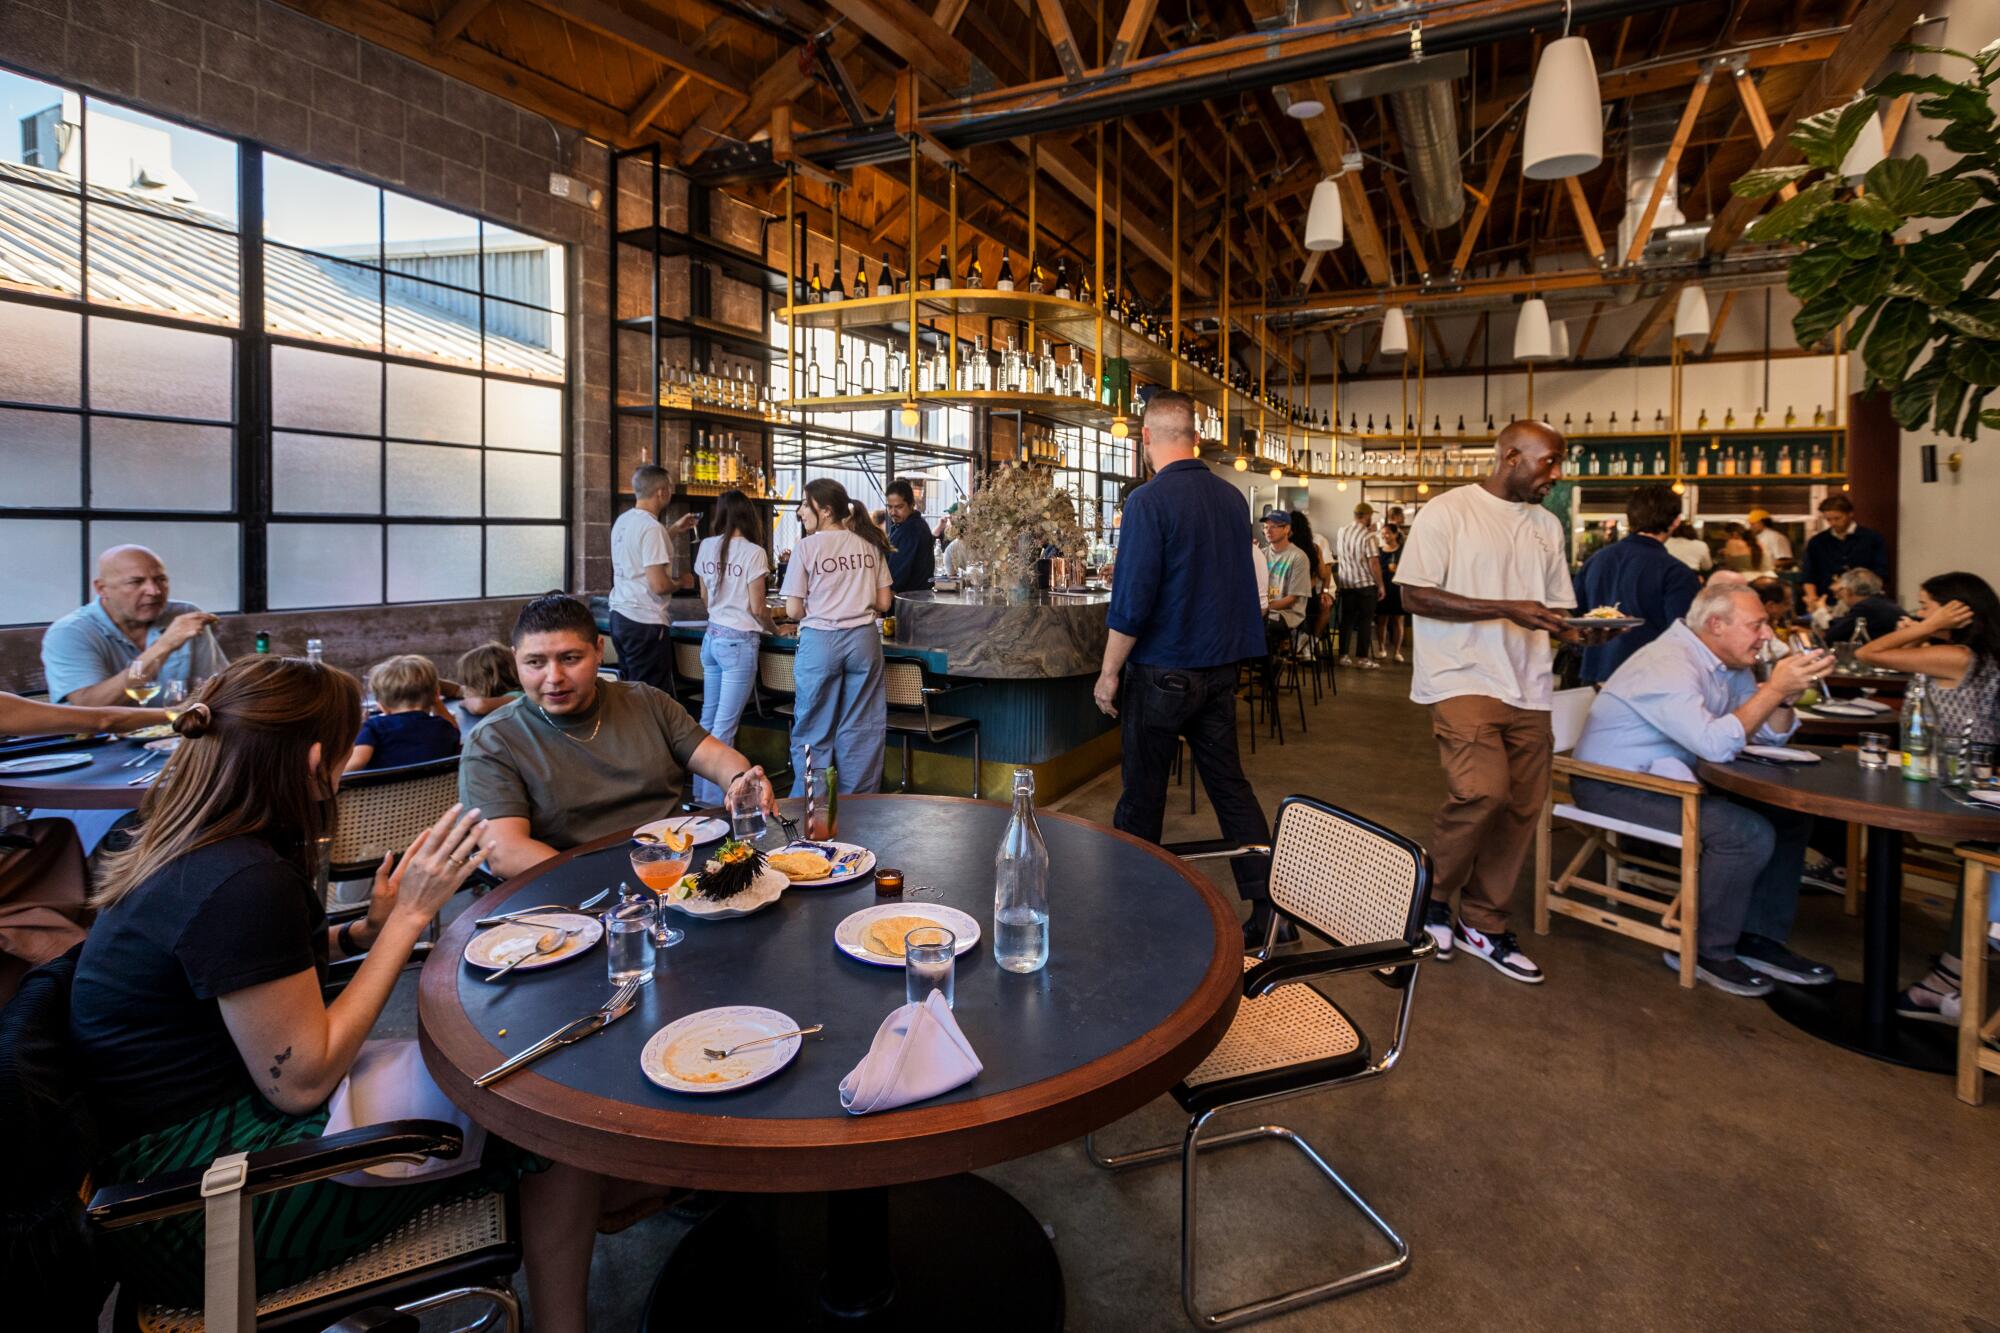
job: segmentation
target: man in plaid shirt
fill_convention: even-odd
[[[1383,592],[1379,559],[1380,545],[1374,528],[1373,507],[1364,501],[1355,506],[1353,522],[1339,529],[1334,537],[1339,627],[1339,664],[1375,669],[1379,666],[1370,652],[1375,611]]]

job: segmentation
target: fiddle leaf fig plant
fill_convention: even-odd
[[[2000,40],[1970,54],[1941,47],[1903,47],[1966,60],[1972,71],[1962,82],[1937,74],[1892,73],[1851,103],[1805,118],[1789,137],[1805,160],[1799,164],[1749,172],[1731,184],[1734,195],[1761,200],[1791,187],[1796,190],[1751,225],[1744,238],[1758,243],[1796,243],[1803,247],[1788,266],[1787,289],[1802,302],[1792,326],[1800,347],[1814,347],[1852,316],[1847,339],[1862,354],[1868,388],[1889,387],[1893,414],[1903,427],[1972,437],[1981,424],[2000,430],[2000,409],[1984,408],[1986,397],[2000,385],[2000,134],[1990,96],[2000,77]],[[1940,128],[1931,138],[1960,157],[1934,173],[1923,156],[1882,159],[1852,189],[1840,166],[1871,121],[1877,98],[1912,94],[1916,111]],[[1909,243],[1897,243],[1896,234],[1918,219],[1954,219],[1926,228]]]

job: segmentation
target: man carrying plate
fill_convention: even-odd
[[[460,770],[461,796],[487,815],[482,857],[493,872],[511,877],[566,849],[679,810],[692,771],[733,793],[739,783],[757,783],[767,813],[776,813],[763,769],[709,734],[670,695],[643,683],[600,679],[602,653],[596,626],[587,607],[575,598],[551,593],[527,603],[517,619],[511,639],[523,695],[493,713],[468,737]]]
[[[1798,727],[1792,704],[1806,688],[1832,671],[1835,659],[1825,651],[1795,653],[1779,660],[1761,684],[1753,673],[1760,646],[1773,635],[1758,593],[1743,584],[1711,584],[1696,596],[1685,618],[1624,662],[1598,693],[1573,754],[1581,762],[1691,782],[1695,761],[1732,762],[1749,743],[1783,744]],[[1758,998],[1771,992],[1773,978],[1798,984],[1828,984],[1835,978],[1831,969],[1784,947],[1794,919],[1811,817],[1716,793],[1701,797],[1697,979],[1731,994]],[[1578,806],[1593,813],[1671,831],[1680,828],[1681,798],[1577,777],[1571,782]],[[1679,957],[1667,952],[1665,962],[1678,971]]]

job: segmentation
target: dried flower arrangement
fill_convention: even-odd
[[[1015,590],[1031,586],[1036,562],[1045,548],[1053,545],[1063,556],[1078,556],[1086,546],[1073,495],[1055,485],[1051,470],[1014,465],[994,467],[958,515],[958,525],[971,559],[986,566],[991,586]]]

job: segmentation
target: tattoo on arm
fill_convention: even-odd
[[[268,1071],[269,1075],[274,1083],[282,1076],[282,1067],[292,1056],[292,1047],[288,1045],[284,1050],[273,1057],[273,1062]]]

